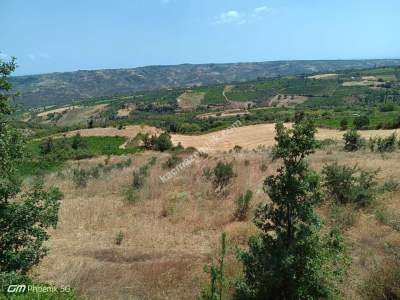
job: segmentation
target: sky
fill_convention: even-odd
[[[150,65],[163,65],[189,63],[219,63],[281,60],[395,58],[400,58],[400,47],[398,14],[400,10],[400,0],[333,0],[162,0],[0,0],[0,59],[8,59],[11,55],[17,58],[18,68],[15,75],[20,75],[107,68],[126,68]]]

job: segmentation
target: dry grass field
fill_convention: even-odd
[[[181,95],[177,98],[177,103],[178,105],[181,109],[186,111],[191,110],[195,110],[201,103],[204,98],[205,94],[204,92],[197,92],[187,91]]]
[[[339,75],[335,73],[328,73],[326,74],[321,74],[307,77],[310,79],[315,79],[319,80],[320,79],[330,79],[335,78]]]
[[[50,250],[49,254],[32,273],[39,279],[59,285],[72,285],[80,295],[92,299],[195,299],[198,294],[200,285],[206,279],[202,267],[214,259],[218,248],[218,238],[223,231],[227,232],[228,242],[227,273],[230,278],[241,271],[234,257],[235,246],[245,247],[247,238],[257,232],[251,221],[239,222],[233,221],[234,200],[248,189],[254,191],[254,199],[251,206],[253,211],[256,203],[269,200],[262,190],[262,184],[265,177],[275,172],[278,162],[271,162],[269,149],[256,151],[244,150],[239,153],[211,153],[208,158],[200,158],[166,184],[158,178],[166,172],[160,165],[170,156],[166,153],[147,152],[131,156],[134,164],[122,170],[115,170],[97,179],[91,179],[86,188],[76,188],[68,176],[68,170],[78,165],[84,169],[104,161],[105,157],[71,163],[62,176],[54,174],[47,175],[46,184],[59,186],[65,195],[61,205],[59,225],[51,234],[51,239],[47,244]],[[355,225],[346,231],[345,235],[353,262],[349,276],[342,288],[346,299],[363,299],[359,292],[362,288],[363,281],[384,257],[385,243],[389,242],[400,245],[400,234],[389,227],[378,223],[373,212],[376,207],[385,207],[400,215],[400,195],[395,193],[383,194],[372,207],[358,211]],[[379,178],[381,183],[389,179],[400,178],[400,152],[382,155],[365,151],[350,153],[342,151],[342,145],[332,145],[310,156],[309,162],[319,172],[324,164],[337,160],[341,164],[351,165],[355,164],[368,169],[380,169]],[[205,168],[213,168],[220,160],[232,162],[237,175],[229,185],[227,194],[217,194],[211,183],[203,174]],[[151,157],[157,157],[156,164],[150,168],[149,175],[136,203],[130,203],[123,197],[124,191],[131,181],[133,171],[146,163]],[[328,208],[323,205],[318,209],[329,225]],[[115,238],[120,232],[124,235],[121,244],[116,246]],[[109,163],[113,164],[128,157],[112,157]],[[261,164],[267,165],[267,170],[261,171]],[[227,141],[221,149],[228,149]],[[272,145],[273,134],[268,138]],[[251,142],[244,144],[250,147]]]

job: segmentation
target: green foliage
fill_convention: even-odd
[[[221,190],[225,187],[227,186],[230,181],[235,175],[232,164],[230,163],[218,162],[218,163],[214,169],[213,174],[214,172],[214,180],[213,178],[214,185],[217,189]]]
[[[316,129],[310,120],[294,124],[293,129],[287,129],[281,124],[276,125],[276,138],[277,143],[274,149],[274,159],[282,159],[283,165],[277,170],[277,174],[266,178],[264,188],[272,202],[258,206],[254,223],[262,231],[261,235],[250,238],[248,251],[240,251],[239,259],[244,263],[244,278],[238,281],[236,286],[235,299],[327,299],[337,294],[336,283],[344,276],[346,258],[342,238],[337,230],[333,230],[323,237],[320,233],[320,221],[314,210],[314,206],[321,202],[322,196],[318,174],[311,170],[305,160],[306,156],[314,152],[317,145],[314,137]]]
[[[240,196],[236,201],[235,203],[236,205],[236,209],[234,213],[234,216],[237,221],[243,221],[247,219],[248,212],[250,207],[250,203],[253,195],[252,191],[248,190],[247,190],[245,194]]]
[[[121,245],[124,238],[124,235],[122,231],[121,231],[116,235],[115,240],[115,244],[117,245]]]
[[[33,190],[23,194],[20,201],[16,202],[6,202],[2,201],[0,205],[0,228],[2,228],[0,235],[0,272],[10,272],[14,271],[18,272],[25,273],[33,266],[37,264],[47,254],[47,249],[43,247],[43,243],[49,239],[46,229],[51,227],[55,228],[58,221],[58,213],[60,202],[62,195],[58,189],[53,188],[48,191],[44,190],[42,182],[37,182]]]
[[[370,121],[368,117],[366,116],[358,116],[353,120],[353,124],[356,129],[362,129],[367,127],[370,123]]]
[[[142,140],[144,147],[149,150],[154,150],[163,152],[164,151],[171,149],[173,146],[171,139],[171,136],[167,133],[163,133],[158,136],[154,135],[150,136],[147,132],[146,134],[139,133],[137,136],[138,139]]]
[[[364,139],[361,138],[361,137],[355,129],[351,129],[344,134],[343,137],[345,144],[344,149],[347,151],[352,152],[357,151],[364,147],[365,143]]]
[[[378,189],[377,190],[378,185],[376,177],[378,171],[369,171],[363,170],[356,166],[352,167],[338,165],[336,161],[335,163],[329,165],[325,165],[322,172],[325,180],[324,186],[325,186],[330,197],[336,202],[340,204],[352,204],[358,207],[366,207],[375,201],[377,195]]]
[[[220,252],[217,265],[205,266],[204,271],[210,275],[210,281],[209,285],[203,288],[200,295],[199,300],[223,300],[223,293],[226,285],[225,270],[226,241],[226,234],[222,232],[221,239],[221,252]]]
[[[340,130],[341,130],[343,131],[348,129],[348,120],[345,118],[341,120],[340,123]]]
[[[183,159],[179,157],[175,154],[174,154],[170,156],[167,161],[163,164],[163,168],[166,169],[171,169],[176,167],[182,160]]]
[[[8,77],[15,68],[15,62],[5,63],[0,60],[0,175],[0,259],[0,272],[15,272],[26,273],[44,257],[47,251],[42,244],[50,238],[46,231],[50,227],[55,227],[58,220],[59,201],[63,195],[56,189],[44,190],[42,182],[36,182],[33,189],[18,195],[21,189],[21,181],[18,176],[16,167],[23,157],[23,141],[17,131],[10,125],[9,116],[12,111],[9,101],[11,86],[8,81]]]
[[[396,133],[392,133],[390,136],[386,137],[370,138],[369,143],[369,147],[371,151],[377,151],[381,153],[387,152],[391,152],[395,151],[398,146],[398,142]]]

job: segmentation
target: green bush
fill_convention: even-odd
[[[183,159],[179,157],[174,154],[173,155],[169,157],[167,161],[163,164],[163,168],[166,169],[171,169],[176,167],[182,160]]]
[[[347,131],[343,136],[343,137],[345,144],[344,149],[347,151],[352,152],[360,150],[365,145],[365,141],[361,137],[355,129],[354,129]]]
[[[353,120],[353,124],[356,129],[362,129],[367,127],[368,125],[369,127],[370,122],[369,118],[366,116],[358,116]]]
[[[329,196],[336,202],[342,204],[352,204],[361,207],[369,206],[376,198],[378,189],[377,188],[378,184],[376,178],[377,172],[369,172],[361,169],[356,166],[352,167],[338,165],[336,162],[330,165],[325,165],[322,172],[325,180],[324,185],[326,188]]]
[[[214,169],[214,184],[217,189],[223,189],[235,175],[233,169],[233,167],[231,163],[218,162],[218,163]]]
[[[348,120],[346,119],[342,119],[340,123],[340,130],[344,131],[348,129]]]
[[[247,219],[247,217],[248,211],[250,207],[250,203],[253,195],[252,191],[248,190],[245,194],[240,196],[235,202],[236,206],[236,211],[235,209],[234,215],[235,219],[239,221],[243,221]]]

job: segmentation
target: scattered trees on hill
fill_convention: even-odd
[[[163,152],[164,151],[171,149],[173,145],[171,140],[171,136],[167,133],[164,132],[158,136],[154,135],[151,136],[147,133],[144,134],[140,133],[136,137],[142,141],[145,148],[149,150],[154,150]]]
[[[315,150],[317,143],[314,137],[316,129],[310,120],[295,123],[293,129],[287,129],[281,124],[276,125],[276,138],[277,143],[273,150],[273,158],[282,160],[283,164],[278,170],[278,174],[267,177],[264,184],[264,189],[273,203],[266,203],[258,207],[255,218],[255,225],[262,231],[261,235],[252,237],[249,241],[249,250],[241,252],[239,257],[244,266],[244,278],[236,283],[235,299],[327,299],[337,293],[336,284],[344,274],[345,264],[344,248],[340,234],[334,230],[323,236],[320,232],[321,223],[313,208],[322,200],[319,175],[309,168],[305,158]]]

